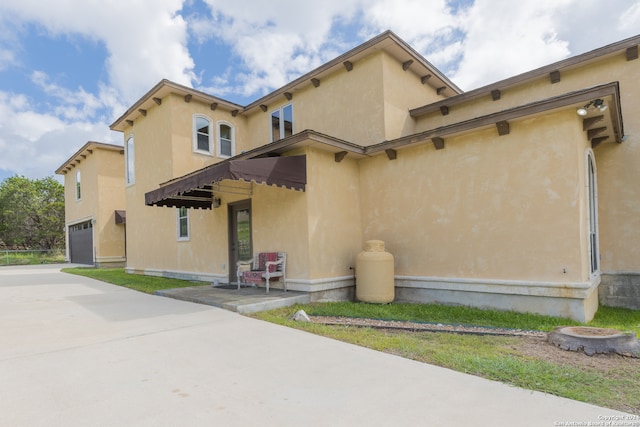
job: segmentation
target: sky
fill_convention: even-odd
[[[123,145],[123,134],[109,130],[109,125],[163,78],[173,81],[244,106],[388,29],[393,31],[464,90],[469,90],[640,34],[640,0],[377,0],[149,0],[1,0],[0,5],[0,181],[15,175],[36,179],[54,175],[57,168],[89,140]]]

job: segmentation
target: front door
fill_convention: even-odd
[[[229,277],[230,282],[237,282],[236,265],[238,261],[246,261],[252,259],[251,218],[251,202],[248,200],[229,205],[229,245]]]

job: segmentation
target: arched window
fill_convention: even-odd
[[[81,171],[77,169],[75,179],[76,177],[76,200],[81,200]]]
[[[218,122],[217,126],[219,131],[217,132],[218,138],[218,150],[217,155],[224,158],[228,157],[232,157],[235,153],[235,130],[231,124],[224,122]]]
[[[208,117],[200,115],[193,115],[193,151],[209,155],[213,154],[212,131],[211,121]]]
[[[135,160],[134,139],[131,135],[127,140],[125,149],[126,159],[126,183],[127,185],[135,183]]]
[[[595,160],[591,151],[589,151],[587,155],[587,178],[589,229],[589,243],[590,265],[590,273],[594,274],[598,272],[600,267],[598,233],[598,219],[597,186]]]

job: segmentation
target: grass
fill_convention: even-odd
[[[301,309],[312,315],[362,317],[382,319],[459,324],[470,324],[484,326],[548,331],[559,325],[581,325],[569,319],[529,314],[483,310],[465,307],[417,304],[394,304],[380,305],[346,302],[301,305],[255,314],[257,318],[377,350],[479,376],[524,388],[543,392],[640,415],[640,360],[612,356],[623,363],[609,367],[597,366],[584,366],[528,354],[522,347],[522,338],[511,337],[481,336],[423,332],[390,332],[367,328],[359,328],[298,322],[291,320],[292,314]],[[596,316],[589,326],[612,328],[640,333],[640,311],[601,307]]]
[[[65,268],[61,270],[66,273],[75,274],[92,278],[113,284],[125,287],[142,292],[152,294],[157,290],[197,286],[206,284],[202,282],[195,282],[184,280],[170,278],[131,274],[126,273],[123,268],[81,268]]]
[[[31,265],[40,264],[63,263],[65,262],[65,258],[64,251],[60,250],[52,250],[48,251],[0,251],[0,265]]]
[[[618,357],[623,363],[606,368],[601,366],[585,366],[533,356],[522,349],[522,338],[511,337],[481,336],[423,332],[391,332],[372,329],[298,322],[291,320],[292,314],[303,308],[309,315],[340,316],[472,325],[530,330],[551,331],[555,326],[581,324],[569,319],[530,314],[476,309],[467,307],[426,304],[372,304],[345,302],[300,305],[254,314],[256,318],[380,351],[529,389],[543,392],[640,415],[640,360]],[[154,290],[198,285],[193,282],[175,279],[128,274],[122,269],[69,268],[62,271],[82,275],[151,294]],[[594,320],[587,325],[635,332],[640,337],[640,311],[606,307],[600,307]]]

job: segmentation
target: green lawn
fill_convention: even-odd
[[[253,317],[377,350],[526,388],[640,415],[640,360],[616,356],[603,356],[614,363],[600,365],[598,355],[591,358],[582,354],[583,359],[593,363],[580,364],[551,360],[543,355],[532,355],[523,349],[523,339],[516,337],[480,336],[425,332],[393,332],[344,326],[330,326],[312,323],[296,322],[290,319],[297,310],[303,309],[310,315],[340,316],[471,325],[531,330],[549,331],[559,325],[578,325],[579,323],[568,319],[529,314],[484,310],[465,307],[428,304],[376,304],[338,302],[301,305],[254,314]],[[155,290],[199,285],[193,282],[167,278],[128,274],[122,269],[69,268],[62,271],[82,275],[152,294]],[[594,320],[587,325],[631,331],[640,336],[640,311],[600,307]]]
[[[555,360],[542,354],[530,355],[523,346],[523,338],[513,337],[483,336],[425,332],[392,332],[374,329],[296,322],[290,319],[296,311],[302,309],[310,315],[340,316],[486,326],[519,329],[549,331],[559,325],[576,325],[581,324],[568,319],[529,314],[483,310],[473,308],[430,304],[391,304],[381,305],[345,302],[301,305],[255,314],[256,318],[419,361],[444,367],[517,386],[640,415],[640,360],[615,355],[590,357],[582,354],[577,355],[589,363],[572,363],[565,360]],[[601,307],[589,326],[612,328],[640,333],[640,311]],[[609,365],[599,364],[603,356],[614,362]],[[544,344],[535,348],[545,349]]]
[[[162,277],[148,276],[136,274],[128,274],[121,268],[81,268],[65,268],[61,270],[66,273],[81,275],[124,287],[151,294],[158,290],[204,285],[208,285],[207,283],[182,280]]]

